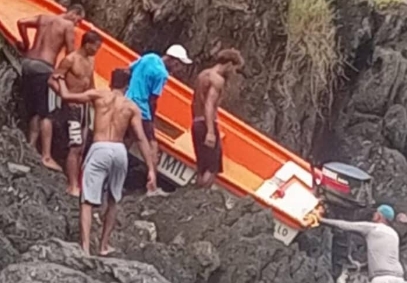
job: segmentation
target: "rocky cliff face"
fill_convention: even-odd
[[[232,94],[225,104],[226,108],[306,158],[312,153],[316,159],[324,161],[334,159],[354,164],[366,170],[375,177],[375,196],[380,200],[391,202],[401,211],[407,208],[404,204],[407,199],[406,158],[407,120],[406,87],[403,79],[407,70],[405,46],[407,19],[405,6],[380,10],[374,1],[348,0],[325,1],[225,0],[219,1],[167,0],[88,0],[83,2],[92,21],[140,52],[151,50],[164,51],[167,46],[175,42],[183,42],[195,60],[194,67],[176,75],[190,85],[199,70],[210,64],[214,53],[221,48],[233,46],[240,49],[247,62],[243,75],[235,78],[229,89]],[[0,74],[0,188],[2,196],[0,202],[0,282],[214,282],[285,282],[332,282],[331,247],[332,235],[329,229],[319,228],[302,235],[295,244],[287,248],[272,238],[272,216],[249,199],[237,200],[225,192],[179,190],[168,199],[148,199],[135,195],[126,196],[120,213],[117,230],[113,236],[113,244],[119,248],[113,259],[97,258],[85,259],[75,243],[78,239],[78,214],[77,201],[63,195],[65,178],[42,169],[33,150],[27,147],[22,132],[16,128],[16,117],[11,114],[19,104],[13,84],[18,76],[1,57]],[[94,229],[93,250],[99,242],[95,234],[101,230],[100,213],[94,215]],[[312,13],[305,17],[304,11],[313,11],[323,17],[314,22]],[[350,282],[366,282],[366,278],[355,274]],[[405,242],[406,227],[397,227]],[[407,251],[402,247],[402,259],[407,264]],[[28,167],[16,167],[12,164],[23,164]]]

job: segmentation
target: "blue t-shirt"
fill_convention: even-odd
[[[142,112],[142,120],[152,120],[152,114],[150,110],[149,99],[151,95],[160,96],[167,81],[169,74],[161,57],[154,53],[150,53],[143,56],[138,60],[130,64],[131,77],[128,89],[125,96],[136,103]]]

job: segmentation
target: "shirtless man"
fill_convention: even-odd
[[[136,104],[124,97],[124,92],[128,82],[128,74],[123,70],[112,71],[111,90],[89,90],[82,93],[72,93],[68,91],[64,81],[64,77],[57,74],[52,78],[59,81],[60,93],[62,99],[77,103],[92,103],[95,110],[95,118],[93,143],[83,163],[83,177],[81,183],[82,194],[81,199],[81,244],[85,253],[89,256],[92,205],[102,205],[103,186],[105,182],[108,186],[109,197],[107,211],[105,217],[100,249],[100,255],[107,255],[115,250],[108,244],[109,238],[114,226],[117,208],[117,203],[121,200],[123,186],[127,172],[127,151],[123,141],[124,136],[129,126],[133,129],[139,148],[148,167],[148,188],[154,190],[156,176],[149,144],[143,130],[141,113]]]
[[[76,51],[69,54],[63,59],[54,73],[55,74],[66,76],[66,84],[71,92],[79,93],[94,88],[94,57],[101,45],[102,39],[99,34],[93,31],[87,31],[82,38],[81,47]],[[82,155],[83,150],[85,145],[87,136],[89,112],[88,105],[74,103],[70,103],[66,105],[68,112],[68,119],[69,151],[66,162],[66,171],[69,183],[67,192],[74,196],[79,196],[79,191],[78,180]],[[60,90],[55,80],[50,79],[50,86],[57,92]]]
[[[29,130],[29,143],[35,148],[39,135],[41,132],[42,155],[42,162],[45,167],[62,172],[62,168],[54,160],[51,155],[52,135],[52,122],[50,118],[50,113],[55,109],[56,105],[55,95],[49,91],[47,82],[54,69],[58,55],[64,47],[67,53],[74,51],[74,27],[84,16],[84,10],[81,5],[75,4],[70,7],[67,12],[61,15],[39,15],[29,18],[20,19],[17,23],[18,28],[22,41],[15,44],[25,58],[22,61],[22,91],[30,121]],[[36,34],[34,38],[34,43],[31,49],[28,33],[29,27],[37,30]]]
[[[225,49],[218,53],[215,66],[204,70],[198,75],[193,98],[192,109],[193,117],[192,132],[192,136],[195,154],[197,159],[197,172],[198,170],[197,183],[198,187],[209,188],[213,185],[217,174],[223,172],[221,143],[216,121],[217,113],[217,109],[219,106],[222,98],[225,85],[229,77],[244,65],[244,61],[239,51],[232,49]]]

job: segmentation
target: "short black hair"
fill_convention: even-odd
[[[87,31],[82,37],[81,46],[83,46],[88,43],[94,44],[93,43],[101,42],[102,41],[102,37],[96,32],[92,30],[91,31]]]
[[[67,10],[67,12],[74,12],[74,13],[83,17],[85,17],[85,11],[84,7],[80,4],[74,4],[70,6],[69,6]]]
[[[110,87],[113,89],[122,89],[126,88],[129,82],[130,76],[129,72],[125,69],[124,69],[117,68],[113,70],[111,74]]]

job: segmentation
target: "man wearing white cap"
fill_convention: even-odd
[[[169,77],[169,73],[173,73],[185,64],[191,64],[192,60],[188,56],[186,49],[182,46],[178,44],[174,44],[168,48],[165,54],[161,57],[154,53],[148,53],[144,55],[137,60],[131,63],[129,67],[131,76],[128,89],[125,96],[136,103],[142,112],[143,128],[150,145],[152,151],[155,169],[157,170],[158,158],[158,145],[155,137],[154,124],[154,119],[157,102]],[[148,192],[149,195],[159,193],[159,192]]]
[[[377,209],[373,216],[372,222],[352,222],[341,220],[334,220],[321,218],[320,222],[324,224],[339,228],[345,231],[355,232],[360,234],[365,237],[367,245],[367,251],[369,278],[371,283],[404,283],[404,271],[399,259],[399,237],[396,231],[389,225],[395,218],[395,213],[393,208],[388,205],[380,205]]]

